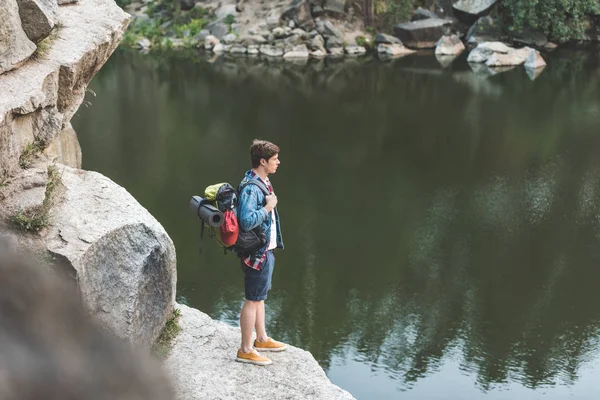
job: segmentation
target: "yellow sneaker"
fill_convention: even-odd
[[[249,353],[245,353],[238,349],[236,361],[244,363],[248,363],[258,365],[268,365],[272,364],[272,360],[266,357],[262,356],[255,350]]]
[[[255,348],[260,351],[267,351],[276,352],[283,351],[287,349],[287,345],[283,343],[276,341],[271,338],[268,338],[266,342],[261,342],[257,340],[255,340],[254,345]]]

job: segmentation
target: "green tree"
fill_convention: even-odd
[[[519,30],[528,25],[532,28],[541,30],[553,40],[563,42],[574,39],[583,39],[586,28],[587,17],[590,15],[597,15],[600,11],[599,5],[597,0],[505,0],[503,3],[506,16],[508,17],[512,24],[512,29]]]

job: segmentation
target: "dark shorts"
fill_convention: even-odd
[[[249,267],[242,261],[242,269],[244,272],[245,296],[246,300],[259,301],[267,299],[267,292],[271,289],[271,285],[275,259],[273,251],[268,251],[265,261],[262,266],[261,270],[259,271],[253,268]]]

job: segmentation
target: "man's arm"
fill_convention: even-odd
[[[258,202],[258,194],[248,186],[242,190],[238,203],[239,210],[238,219],[240,227],[243,231],[247,232],[257,227],[268,218],[269,215],[267,210]]]

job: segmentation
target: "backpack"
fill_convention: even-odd
[[[254,252],[266,244],[266,235],[257,228],[248,232],[242,231],[239,227],[237,216],[238,197],[242,190],[249,184],[253,184],[259,187],[265,196],[271,194],[263,183],[255,179],[247,180],[240,184],[236,190],[228,183],[221,183],[208,186],[205,190],[205,196],[204,200],[216,208],[223,213],[223,224],[219,227],[209,226],[209,236],[215,239],[219,245],[223,248],[225,254],[229,251],[237,253],[238,257],[244,257]],[[202,221],[201,240],[203,239],[206,222]],[[200,254],[202,251],[202,244],[200,244]]]

